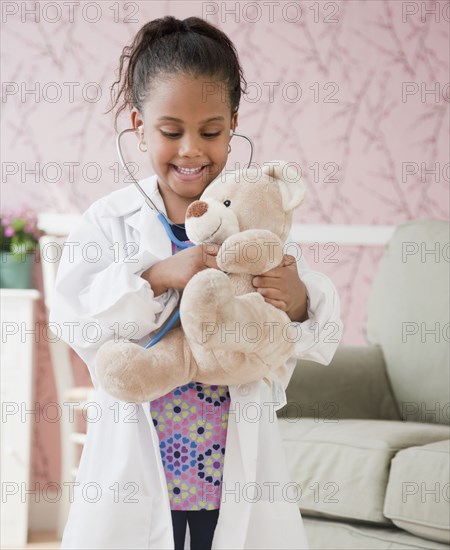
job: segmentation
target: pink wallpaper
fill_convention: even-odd
[[[116,156],[112,114],[103,115],[109,106],[109,90],[122,48],[146,21],[168,14],[179,17],[202,16],[227,32],[239,51],[250,93],[241,102],[238,131],[249,135],[255,143],[255,163],[281,158],[299,164],[309,189],[309,198],[296,215],[299,223],[395,225],[416,218],[449,219],[449,1],[335,1],[263,2],[201,2],[169,1],[135,2],[80,2],[69,10],[68,3],[2,2],[2,183],[2,208],[31,204],[37,211],[82,212],[96,199],[124,185]],[[330,262],[330,249],[305,244],[302,249],[313,268],[328,274],[339,288],[346,331],[344,342],[357,345],[364,342],[363,324],[367,292],[383,250],[375,247],[339,247]],[[56,427],[36,425],[34,478],[43,482],[57,479]],[[55,399],[45,346],[38,348],[37,399]],[[235,138],[228,166],[245,162],[248,152],[244,142]],[[140,161],[131,136],[125,149],[130,160]],[[150,176],[150,168],[140,163],[138,177]],[[79,377],[87,376],[84,368],[78,364]],[[129,125],[128,116],[122,118],[121,129]],[[46,322],[42,307],[39,318]]]

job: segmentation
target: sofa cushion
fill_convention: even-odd
[[[305,531],[310,549],[333,550],[340,549],[353,550],[448,550],[448,546],[443,544],[430,541],[412,535],[395,527],[390,527],[367,524],[351,523],[327,519],[321,519],[309,517],[303,517]]]
[[[345,518],[391,525],[391,520],[386,518],[383,513],[385,495],[391,461],[397,452],[408,447],[426,444],[450,438],[450,429],[444,426],[396,421],[346,419],[336,422],[318,421],[313,418],[279,419],[279,426],[292,482],[299,484],[298,498],[301,514]]]
[[[388,483],[384,508],[384,515],[392,520],[399,527],[414,534],[440,542],[450,544],[450,439],[418,447],[413,447],[400,451],[393,459]]]
[[[382,351],[379,346],[339,346],[330,364],[325,365],[312,361],[298,360],[296,366],[286,390],[287,405],[276,412],[279,417],[292,417],[299,416],[328,418],[330,420],[349,418],[385,420],[401,420],[398,408],[389,383]]]
[[[388,374],[404,420],[422,422],[450,424],[449,368],[449,284],[450,271],[449,256],[449,225],[446,221],[420,220],[400,225],[396,230],[381,261],[369,294],[366,327],[366,337],[371,344],[379,343],[383,350]]]

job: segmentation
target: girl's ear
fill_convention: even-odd
[[[144,122],[143,118],[138,110],[134,107],[131,111],[131,127],[135,128],[141,135],[142,133]]]
[[[271,161],[264,164],[262,170],[263,174],[266,174],[273,178],[279,186],[282,199],[282,202],[284,211],[288,211],[292,210],[301,204],[305,197],[306,191],[306,187],[301,176],[293,165],[294,163],[289,163],[285,161]]]
[[[238,114],[237,112],[233,114],[231,121],[231,129],[235,131],[238,124]]]

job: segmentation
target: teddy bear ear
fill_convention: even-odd
[[[299,172],[292,162],[291,163],[279,160],[281,161],[271,161],[263,164],[262,172],[275,179],[276,183],[279,185],[282,198],[283,210],[288,211],[292,210],[301,204],[305,197],[306,191],[306,187]]]

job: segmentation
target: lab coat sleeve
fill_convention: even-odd
[[[271,387],[273,399],[281,404],[275,409],[281,408],[286,402],[285,392],[294,370],[298,359],[314,361],[325,365],[329,365],[342,338],[344,327],[340,317],[340,301],[336,287],[328,277],[321,273],[311,270],[299,249],[296,265],[300,277],[306,287],[308,302],[308,319],[303,322],[291,322],[288,336],[294,340],[294,354],[285,365],[269,374],[267,381]],[[291,248],[286,252],[292,254]]]
[[[343,325],[340,315],[340,301],[336,287],[328,277],[322,273],[311,270],[302,256],[297,263],[298,273],[306,288],[308,300],[308,319],[301,323],[292,323],[296,330],[294,358],[314,361],[326,365],[330,363],[343,336]]]
[[[178,290],[170,289],[156,298],[149,283],[140,276],[144,270],[161,259],[140,248],[130,261],[125,257],[119,257],[118,251],[122,249],[120,223],[117,218],[101,217],[104,207],[104,202],[101,198],[84,213],[76,228],[70,233],[64,245],[53,293],[49,319],[58,326],[62,339],[72,347],[88,366],[95,387],[97,384],[94,366],[96,350],[107,340],[126,338],[137,342],[162,326],[178,303],[179,295]]]

